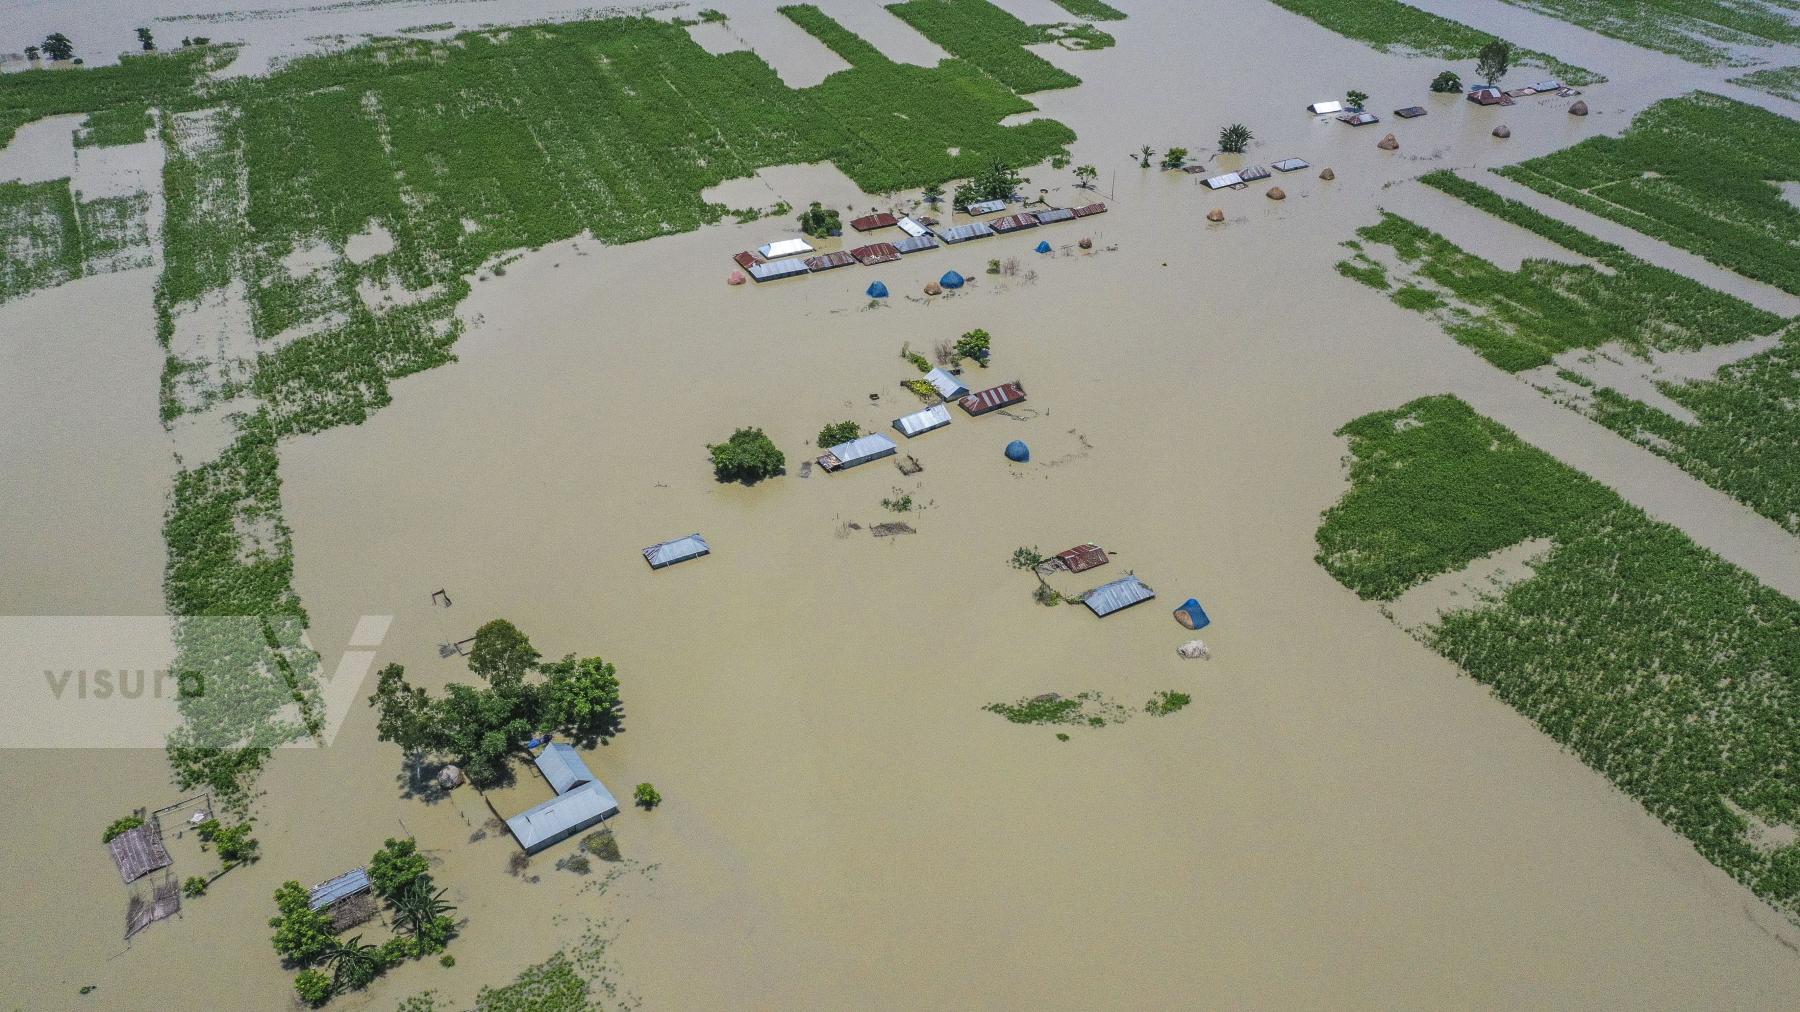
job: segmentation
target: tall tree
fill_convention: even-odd
[[[525,635],[506,619],[495,619],[477,629],[469,660],[469,669],[498,689],[516,688],[522,683],[524,676],[538,663],[539,655]]]
[[[154,42],[151,30],[147,27],[141,27],[136,29],[136,34],[141,46],[142,50],[146,52],[151,52],[156,50],[156,46]]]
[[[543,665],[542,669],[547,679],[541,691],[544,721],[579,735],[600,734],[605,732],[615,720],[620,697],[615,667],[597,657],[578,659],[570,655],[559,661]]]
[[[1512,53],[1512,45],[1504,40],[1495,39],[1482,47],[1478,54],[1477,74],[1485,80],[1489,86],[1497,85],[1504,77],[1509,70]]]
[[[1097,169],[1091,165],[1081,165],[1074,168],[1074,174],[1078,181],[1078,187],[1092,189],[1097,178]]]
[[[378,740],[394,742],[409,756],[430,750],[434,743],[429,698],[424,690],[411,685],[406,681],[403,666],[397,663],[390,663],[379,672],[377,691],[369,697],[369,704],[378,708]]]
[[[53,61],[67,60],[73,57],[74,51],[72,41],[64,33],[56,32],[46,37],[42,47],[43,52]]]

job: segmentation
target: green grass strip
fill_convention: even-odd
[[[1362,42],[1381,52],[1416,53],[1448,60],[1474,61],[1482,47],[1495,40],[1495,36],[1395,0],[1270,0],[1282,8],[1305,17],[1338,34]],[[1552,72],[1565,83],[1583,85],[1601,82],[1605,77],[1538,52],[1515,48],[1515,63],[1535,64]]]
[[[1641,47],[1664,52],[1703,66],[1738,65],[1756,62],[1753,58],[1734,56],[1729,47],[1755,47],[1773,44],[1800,44],[1800,27],[1789,20],[1786,12],[1800,11],[1800,5],[1788,0],[1759,0],[1753,3],[1736,0],[1504,0],[1510,4],[1540,13]]]

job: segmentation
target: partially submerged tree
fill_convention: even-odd
[[[380,898],[391,900],[403,894],[422,878],[427,878],[429,859],[418,851],[416,841],[410,837],[405,839],[388,838],[371,859],[368,870],[369,880],[374,891]]]
[[[1138,154],[1139,161],[1142,168],[1146,168],[1150,167],[1150,163],[1155,154],[1154,150],[1148,145],[1143,145]]]
[[[839,212],[834,208],[824,208],[819,201],[814,201],[798,218],[802,231],[809,236],[822,237],[842,232]]]
[[[26,46],[24,50],[24,56],[29,61],[37,61],[40,57],[40,50],[38,46],[33,45],[31,46]]]
[[[709,444],[707,448],[711,456],[716,477],[722,481],[739,481],[752,482],[780,474],[785,466],[785,456],[764,433],[760,428],[738,428],[726,442],[719,444]]]
[[[1161,167],[1166,170],[1182,168],[1185,164],[1188,153],[1187,149],[1183,147],[1172,147],[1166,151],[1161,161]]]
[[[955,354],[960,358],[971,358],[984,368],[988,365],[991,348],[991,336],[983,329],[978,328],[965,333],[959,337],[954,347]]]
[[[467,665],[472,672],[497,688],[514,688],[521,684],[525,675],[536,666],[540,656],[528,639],[516,626],[504,619],[494,619],[477,629]]]
[[[54,32],[45,38],[42,48],[44,54],[53,61],[60,61],[72,59],[74,53],[72,41],[64,33]]]
[[[1253,135],[1248,127],[1240,123],[1234,123],[1223,128],[1220,133],[1218,145],[1222,153],[1243,153],[1246,149],[1249,142],[1253,139]]]
[[[861,433],[860,427],[853,421],[845,421],[827,424],[821,429],[814,444],[821,448],[828,448],[858,438]]]
[[[1348,107],[1357,111],[1361,111],[1368,100],[1370,96],[1365,92],[1359,90],[1351,89],[1346,92],[1346,98],[1345,102]]]
[[[941,184],[933,183],[924,188],[921,197],[930,206],[935,209],[944,197],[944,190]]]
[[[1495,39],[1482,47],[1478,54],[1477,73],[1489,86],[1496,86],[1509,70],[1512,53],[1512,45],[1503,40]]]
[[[141,27],[136,29],[136,34],[141,46],[142,50],[146,52],[152,52],[156,49],[151,30],[146,27]]]
[[[1092,165],[1081,165],[1074,168],[1074,173],[1079,187],[1093,189],[1098,174],[1097,169]]]
[[[1460,93],[1463,89],[1462,83],[1459,76],[1454,71],[1446,70],[1436,76],[1431,83],[1430,90],[1436,93]]]
[[[651,783],[645,782],[637,785],[634,791],[634,799],[637,804],[647,809],[653,809],[661,803],[662,797],[656,788]]]
[[[1015,170],[997,161],[957,188],[954,197],[955,204],[964,206],[985,201],[1011,199],[1021,185],[1030,182]]]

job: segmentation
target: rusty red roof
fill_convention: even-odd
[[[1105,552],[1096,544],[1089,543],[1080,545],[1057,554],[1056,558],[1062,561],[1070,572],[1078,573],[1107,564],[1109,560]]]
[[[1002,233],[1038,227],[1039,222],[1034,214],[1022,212],[990,220],[987,224],[996,232]]]
[[[1084,217],[1096,214],[1106,213],[1107,208],[1104,203],[1097,202],[1092,204],[1087,205],[1073,209],[1073,213],[1078,217]]]
[[[1018,383],[1007,383],[995,387],[976,392],[962,398],[959,402],[965,411],[972,416],[979,415],[1025,400],[1025,393]]]
[[[861,264],[869,265],[901,260],[901,255],[898,249],[891,243],[882,242],[867,245],[850,250],[850,255]]]
[[[808,269],[814,273],[855,264],[856,260],[851,254],[843,251],[836,251],[829,253],[807,258],[803,261]]]
[[[734,254],[732,259],[741,267],[747,270],[761,261],[753,254],[746,251]]]
[[[885,212],[880,212],[853,219],[850,223],[851,227],[860,232],[864,232],[879,228],[896,226],[897,220],[893,214]]]

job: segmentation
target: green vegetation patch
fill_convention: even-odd
[[[104,112],[103,123],[109,131],[117,131],[120,123],[152,106],[186,109],[199,107],[201,76],[228,63],[236,54],[235,48],[189,48],[173,52],[122,56],[118,65],[92,68],[41,68],[0,75],[0,148],[10,142],[17,127],[45,116]],[[95,143],[134,142],[143,140],[141,135],[120,141],[125,132],[110,133]]]
[[[1192,702],[1189,694],[1173,690],[1164,690],[1155,693],[1145,705],[1145,712],[1158,716],[1168,715],[1183,709]]]
[[[1471,610],[1451,612],[1426,632],[1426,641],[1692,842],[1702,854],[1795,920],[1800,920],[1800,844],[1785,843],[1756,825],[1800,827],[1800,784],[1791,774],[1800,764],[1800,606],[1620,500],[1615,493],[1532,447],[1452,397],[1435,397],[1358,419],[1341,430],[1351,438],[1350,489],[1319,528],[1320,562],[1363,597],[1386,599],[1425,577],[1460,568],[1473,558],[1528,537],[1548,537],[1556,545],[1531,576]]]
[[[1125,20],[1126,14],[1099,0],[1053,0],[1056,4],[1076,17],[1091,21],[1110,21]]]
[[[1011,90],[1022,94],[1049,89],[1073,87],[1081,80],[1022,47],[1055,40],[1056,26],[1031,26],[985,0],[908,0],[886,8],[955,57],[974,65]],[[1111,37],[1092,30],[1091,34],[1111,43]]]
[[[1800,65],[1780,68],[1769,68],[1730,79],[1730,83],[1755,89],[1793,101],[1800,102]]]
[[[1384,212],[1382,220],[1357,232],[1365,242],[1389,247],[1414,282],[1391,295],[1402,306],[1433,314],[1454,338],[1510,372],[1550,364],[1554,355],[1574,348],[1593,348],[1615,340],[1639,352],[1730,343],[1775,332],[1785,320],[1644,260],[1443,169],[1422,177],[1426,183],[1593,260],[1605,268],[1541,259],[1527,259],[1511,273],[1403,217]],[[1345,262],[1338,270],[1361,280],[1373,271],[1366,264]]]
[[[1701,92],[1657,103],[1639,115],[1621,137],[1595,137],[1567,149],[1499,170],[1502,174],[1536,190],[1693,253],[1732,271],[1800,295],[1800,210],[1785,198],[1779,184],[1800,181],[1800,122],[1713,94]]]
[[[83,261],[80,233],[69,179],[64,178],[36,183],[0,182],[0,229],[5,255],[0,258],[0,302],[40,288],[53,286],[81,276]]]
[[[1120,723],[1129,717],[1129,711],[1101,693],[1089,690],[1067,697],[1052,692],[1021,699],[1014,703],[991,703],[982,709],[1001,715],[1012,723],[1040,725],[1068,725],[1102,727],[1110,723]]]
[[[1509,4],[1544,14],[1637,46],[1664,52],[1704,66],[1753,64],[1754,59],[1734,55],[1728,47],[1800,44],[1800,27],[1788,19],[1787,12],[1800,11],[1800,4],[1789,0],[1637,0],[1627,3],[1616,0],[1504,0]]]
[[[1382,52],[1416,53],[1451,60],[1475,60],[1481,48],[1496,39],[1492,35],[1396,0],[1271,0],[1278,6],[1310,19],[1333,32],[1365,43]],[[1566,83],[1582,85],[1600,82],[1606,78],[1538,52],[1514,48],[1514,63],[1541,65]]]
[[[591,1001],[589,982],[565,953],[557,953],[544,962],[523,970],[512,983],[500,988],[484,987],[476,998],[475,1012],[585,1012],[594,1007]]]

